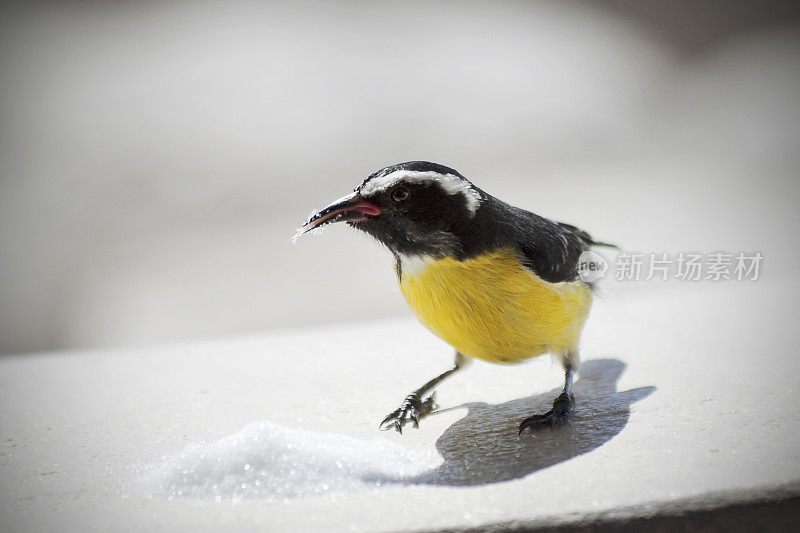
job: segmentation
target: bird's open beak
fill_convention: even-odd
[[[303,226],[299,228],[301,234],[320,227],[327,224],[337,222],[360,222],[366,220],[370,217],[379,215],[382,212],[378,206],[362,198],[359,194],[355,192],[333,202],[310,216]]]

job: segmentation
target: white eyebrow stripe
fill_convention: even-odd
[[[473,189],[468,181],[458,176],[451,174],[443,174],[432,171],[418,171],[398,170],[389,174],[371,179],[358,190],[361,194],[368,195],[389,189],[402,181],[414,183],[437,182],[445,192],[452,195],[459,194],[463,195],[470,213],[474,215],[480,205],[482,199],[479,192]]]

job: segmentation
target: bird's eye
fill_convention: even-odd
[[[408,188],[403,186],[396,187],[391,193],[391,197],[393,201],[398,202],[402,202],[406,200],[409,196],[410,192]]]

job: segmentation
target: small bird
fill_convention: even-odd
[[[454,169],[431,162],[413,161],[388,166],[368,176],[354,191],[313,214],[298,231],[298,235],[334,222],[343,222],[374,237],[391,251],[401,292],[420,323],[456,349],[454,366],[410,393],[380,424],[380,430],[394,429],[401,433],[406,423],[418,427],[419,420],[436,408],[433,389],[443,380],[465,366],[472,357],[495,363],[514,363],[549,352],[559,359],[565,370],[564,388],[548,412],[527,417],[518,430],[560,427],[569,420],[575,402],[571,391],[573,375],[579,363],[579,338],[592,302],[592,286],[579,275],[580,256],[592,246],[614,246],[592,240],[590,235],[572,225],[555,222],[506,203],[481,190]]]

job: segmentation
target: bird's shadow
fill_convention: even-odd
[[[622,392],[617,392],[617,382],[626,365],[617,359],[599,359],[584,362],[579,369],[579,377],[573,388],[576,403],[570,423],[553,431],[546,429],[531,433],[527,430],[518,436],[519,423],[530,415],[547,411],[560,390],[556,390],[499,404],[470,403],[459,406],[468,408],[468,414],[450,426],[437,441],[436,448],[445,461],[442,465],[415,478],[402,480],[406,483],[460,486],[487,484],[517,479],[596,449],[621,432],[630,418],[630,404],[646,397],[657,389],[651,385]]]

